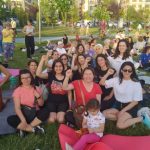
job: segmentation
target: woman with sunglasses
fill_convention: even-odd
[[[104,111],[103,112],[106,118],[112,120],[116,120],[117,122],[117,127],[121,129],[124,129],[129,127],[135,124],[136,123],[142,122],[142,118],[141,117],[137,117],[138,103],[143,99],[142,94],[142,88],[140,83],[137,77],[134,66],[132,62],[124,62],[121,66],[119,73],[119,77],[111,78],[113,79],[106,80],[108,76],[112,74],[113,72],[111,69],[109,70],[101,82],[102,83],[104,84],[106,88],[108,88],[112,87],[114,91],[114,93],[116,100],[112,108]]]
[[[111,65],[111,67],[115,69],[117,73],[118,76],[119,72],[119,71],[122,64],[123,63],[127,61],[133,62],[133,60],[129,53],[130,51],[128,46],[128,42],[127,41],[123,39],[124,40],[120,40],[117,45],[117,47],[113,56],[108,56],[108,59]]]

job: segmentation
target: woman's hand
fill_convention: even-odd
[[[122,110],[118,113],[118,118],[123,114],[126,112]]]
[[[110,68],[109,70],[108,68],[107,74],[112,75],[114,74],[114,70]]]
[[[70,69],[66,71],[66,77],[68,78],[72,77],[72,70]]]
[[[103,100],[106,101],[110,100],[111,98],[111,96],[109,95],[107,96],[105,96]]]
[[[36,91],[38,90],[34,90],[34,95],[36,98],[40,98],[42,96]]]
[[[18,127],[19,129],[24,130],[26,129],[28,125],[26,121],[25,119],[23,122],[22,120]]]
[[[42,55],[41,60],[43,62],[44,62],[48,59],[47,55]]]

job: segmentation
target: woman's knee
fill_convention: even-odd
[[[64,119],[65,121],[64,116],[65,115],[57,115],[57,119],[58,123],[64,123]]]
[[[48,123],[52,123],[56,122],[56,118],[57,120],[56,116],[52,116],[50,115],[48,119]]]
[[[125,129],[126,128],[123,122],[117,122],[116,125],[117,128],[121,129]]]

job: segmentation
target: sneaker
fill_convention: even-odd
[[[150,116],[149,118],[148,114],[145,113],[143,116],[143,124],[145,124],[150,130]]]
[[[18,135],[22,138],[24,138],[26,136],[26,132],[21,130],[18,130]]]
[[[41,127],[39,126],[37,126],[33,128],[33,132],[37,134],[44,134],[45,132],[45,130]]]
[[[65,150],[73,150],[73,149],[67,142],[65,145]]]

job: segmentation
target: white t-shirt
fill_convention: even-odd
[[[56,49],[59,54],[59,55],[66,54],[66,50],[63,48],[59,48],[57,47]]]
[[[114,59],[113,57],[109,56],[107,57],[110,63],[111,67],[115,69],[118,77],[119,71],[121,66],[124,62],[129,61],[133,63],[133,61],[132,57],[128,57],[128,58],[123,60],[121,56],[118,56],[118,57]]]
[[[121,84],[120,83],[119,79],[120,78],[116,77],[105,81],[105,87],[108,88],[113,87],[114,93],[116,100],[122,103],[126,103],[134,101],[139,101],[143,100],[142,92],[142,88],[140,82],[135,82],[131,80],[123,80]]]
[[[87,127],[90,128],[96,128],[100,127],[100,125],[105,123],[105,118],[103,114],[99,111],[96,115],[92,116],[94,115],[88,114],[88,116],[84,116],[84,119],[88,120],[87,121]],[[103,135],[103,133],[95,133],[99,136],[102,137]]]

